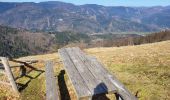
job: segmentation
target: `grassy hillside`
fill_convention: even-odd
[[[120,81],[124,83],[127,88],[134,94],[139,90],[139,100],[166,100],[170,99],[170,45],[170,41],[161,42],[136,46],[113,47],[105,48],[93,48],[84,50],[87,54],[93,55],[106,65],[106,69],[111,73],[117,76]],[[37,71],[33,71],[27,75],[33,77],[31,80],[22,91],[20,95],[15,94],[7,87],[0,85],[0,99],[4,100],[8,99],[13,100],[11,99],[28,100],[40,100],[45,99],[45,74]],[[55,74],[58,79],[59,88],[61,97],[62,100],[70,99],[75,100],[76,96],[73,88],[71,83],[68,78],[67,74],[63,72],[63,65],[58,63],[59,59],[58,53],[52,53],[54,54],[39,55],[35,56],[31,56],[20,58],[17,60],[36,59],[41,60],[37,63],[32,65],[34,67],[40,70],[44,70],[44,61],[49,59],[55,61]],[[29,82],[29,77],[22,77],[17,80],[18,83],[26,84],[28,80]],[[18,74],[18,69],[14,69],[13,72],[15,72],[15,78]],[[112,100],[114,100],[114,95],[106,95]],[[0,78],[6,80],[1,74]],[[39,74],[41,74],[37,77],[35,77]]]
[[[103,62],[107,67],[106,67],[110,72],[114,74],[134,93],[138,91],[139,91],[139,99],[142,100],[166,100],[170,99],[170,48],[170,41],[166,41],[164,42],[156,43],[137,46],[128,46],[117,48],[98,48],[88,49],[87,52],[95,56]]]

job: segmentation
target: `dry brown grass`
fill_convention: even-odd
[[[128,46],[122,47],[116,48],[118,47],[102,48],[95,48],[83,50],[86,52],[91,55],[93,55],[106,65],[106,68],[120,80],[124,83],[127,88],[134,94],[138,91],[139,91],[139,100],[166,100],[170,99],[170,45],[170,41],[166,41],[164,42],[156,43],[137,46]],[[34,79],[31,80],[27,87],[23,90],[19,96],[13,94],[11,89],[9,87],[5,87],[1,85],[0,86],[0,99],[5,100],[7,99],[12,100],[40,100],[45,99],[45,75],[43,72],[38,78]],[[63,70],[63,65],[59,63],[58,63],[60,59],[57,53],[52,53],[54,54],[39,55],[35,56],[31,56],[19,58],[19,60],[27,60],[32,59],[39,60],[39,62],[35,64],[31,65],[39,69],[44,70],[45,70],[44,64],[46,60],[52,60],[55,64],[54,69],[55,67],[55,76],[59,78],[61,83],[62,84],[66,83],[66,87],[63,88],[59,87],[61,89],[62,93],[62,97],[63,99],[63,94],[67,94],[67,89],[71,100],[76,100],[76,95],[74,91],[74,89],[69,79],[68,78],[67,74],[64,74],[64,78],[63,80],[61,74],[61,70]],[[28,79],[24,77],[17,81],[24,84]],[[37,72],[34,71],[29,75],[33,77],[36,76]],[[111,95],[107,96],[112,100],[115,98]]]
[[[116,48],[115,47],[107,48],[94,48],[85,50],[86,52],[95,56],[106,65],[106,67],[109,71],[117,76],[132,92],[133,93],[140,91],[139,94],[140,100],[166,100],[170,99],[170,48],[170,41],[166,41],[162,42],[156,43],[136,46],[128,46]]]

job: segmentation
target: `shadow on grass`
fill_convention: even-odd
[[[43,72],[40,73],[33,77],[28,75],[20,76],[22,77],[18,77],[15,79],[21,79],[19,78],[26,77],[30,79],[24,84],[20,83],[17,83],[18,87],[18,90],[21,92],[26,88],[33,78],[34,79],[35,79],[39,77]]]
[[[31,78],[30,80],[25,83],[26,84],[17,83],[18,86],[18,90],[21,92],[26,88],[31,81]]]
[[[63,70],[61,70],[59,75],[58,76],[58,83],[60,92],[61,100],[71,100],[68,89],[67,88],[66,83],[64,77],[65,71]]]
[[[25,84],[17,83],[19,91],[22,92],[28,85],[31,81],[33,79],[35,79],[39,77],[44,71],[42,70],[40,70],[27,63],[22,61],[18,61],[16,60],[10,59],[11,61],[23,64],[24,65],[20,66],[20,76],[17,77],[16,76],[15,81],[24,77],[30,78],[29,79]],[[33,71],[39,72],[38,73],[38,74],[34,76],[28,75]],[[27,72],[27,68],[31,69]]]

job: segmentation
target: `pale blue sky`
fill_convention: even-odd
[[[157,5],[165,6],[170,5],[170,0],[0,0],[2,2],[35,2],[50,1],[59,1],[71,3],[78,5],[87,4],[96,4],[108,6],[159,6]]]

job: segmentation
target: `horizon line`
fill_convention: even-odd
[[[72,4],[76,6],[90,5],[95,5],[109,7],[166,7],[170,6],[170,5],[157,5],[151,6],[153,5],[149,6],[144,5],[146,6],[142,5],[144,6],[132,6],[128,5],[130,6],[124,5],[118,5],[108,6],[110,5],[106,6],[108,5],[96,4],[91,3],[83,4],[76,4],[68,2],[58,1],[38,1],[40,2],[30,1],[31,2],[27,1],[10,1],[12,2],[6,1],[0,1],[0,3],[37,3],[50,2],[59,2],[63,3]]]

